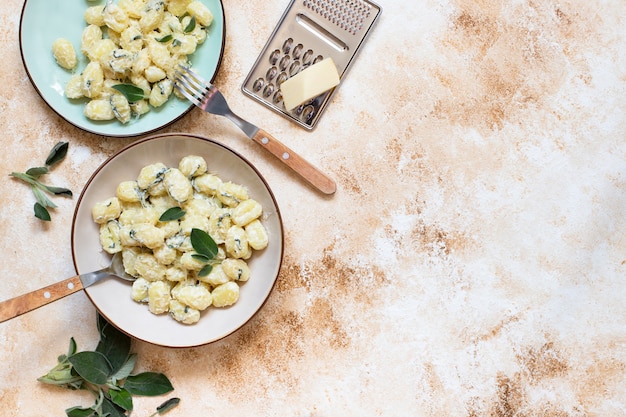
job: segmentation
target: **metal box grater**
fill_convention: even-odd
[[[332,57],[342,80],[381,12],[381,7],[367,0],[292,0],[287,8],[256,61],[242,86],[243,93],[307,129],[313,129],[338,86],[288,112],[284,107],[279,87],[280,83],[311,65],[327,57]]]

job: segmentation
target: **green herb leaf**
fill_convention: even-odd
[[[206,276],[210,274],[213,268],[214,267],[210,264],[208,264],[204,266],[203,267],[198,273],[198,276],[202,276],[202,277]]]
[[[166,43],[172,40],[173,39],[173,35],[169,34],[157,39],[156,40],[161,43]]]
[[[51,221],[50,214],[46,208],[54,208],[57,206],[41,192],[41,191],[55,195],[60,195],[68,197],[72,197],[73,195],[71,190],[61,187],[49,186],[40,182],[39,179],[42,175],[49,173],[49,168],[61,162],[65,157],[69,146],[68,142],[58,142],[51,150],[45,162],[45,167],[33,167],[28,169],[25,173],[13,172],[10,175],[31,185],[31,189],[36,199],[34,210],[35,217],[45,221]]]
[[[67,357],[71,356],[76,353],[77,349],[77,345],[74,338],[72,337],[71,336],[68,350]]]
[[[102,338],[103,331],[105,327],[110,325],[110,324],[101,314],[97,314],[97,318],[96,316],[97,322],[97,329],[100,336]]]
[[[183,217],[186,213],[184,210],[179,207],[172,207],[168,209],[160,216],[159,221],[164,222],[170,221],[177,220]]]
[[[190,239],[193,247],[195,251],[201,255],[205,255],[207,258],[212,259],[218,254],[218,246],[208,233],[200,229],[192,228],[190,235]]]
[[[180,403],[180,398],[174,397],[170,399],[169,399],[159,406],[156,408],[158,414],[161,415],[165,413],[176,406]]]
[[[189,33],[193,31],[195,29],[196,25],[196,21],[195,17],[192,16],[191,19],[187,25],[184,29],[184,33]]]
[[[17,172],[13,172],[9,175],[16,178],[17,178],[27,183],[33,185],[35,185],[39,182],[34,177],[28,174],[24,173]]]
[[[72,191],[66,188],[60,187],[50,186],[40,183],[39,183],[38,187],[46,191],[51,194],[56,195],[61,195],[69,197],[72,197],[73,195]]]
[[[127,378],[135,367],[137,356],[136,354],[131,354],[126,362],[112,377],[114,379],[118,381]]]
[[[130,393],[134,395],[151,396],[156,396],[164,394],[173,390],[174,389],[169,380],[164,374],[152,372],[145,372],[136,375],[132,375],[127,378],[124,383],[124,388]]]
[[[127,416],[123,408],[120,407],[107,398],[105,398],[102,403],[102,413],[98,416],[119,417],[127,417]]]
[[[55,165],[62,161],[65,157],[68,151],[69,143],[67,142],[57,142],[52,149],[49,154],[44,164],[50,167]]]
[[[125,96],[129,103],[134,103],[143,99],[146,98],[143,90],[140,88],[132,84],[119,84],[111,86]]]
[[[89,408],[78,406],[66,409],[66,416],[71,417],[128,417],[133,409],[133,395],[158,396],[174,390],[169,380],[165,375],[153,372],[146,372],[135,375],[129,375],[136,363],[137,355],[128,353],[130,338],[108,323],[104,317],[98,314],[96,319],[101,339],[97,347],[103,352],[95,351],[76,352],[77,348],[75,340],[71,337],[67,355],[63,354],[58,357],[58,364],[43,377],[37,378],[40,382],[74,390],[82,389],[90,391],[96,397],[93,405]],[[181,400],[173,398],[160,405],[151,417],[165,412],[175,406]],[[122,365],[115,374],[108,359],[104,352],[115,361],[119,361],[121,357],[128,356]],[[123,380],[123,384],[118,383]]]
[[[119,390],[109,390],[109,394],[112,402],[123,409],[127,411],[132,411],[133,407],[133,402],[131,394],[125,389],[123,388]]]
[[[85,351],[83,352],[79,352],[69,357],[68,359],[78,374],[87,381],[93,384],[100,385],[105,384],[111,372],[111,366],[108,360],[102,353],[98,352]]]
[[[70,417],[89,417],[94,416],[95,410],[92,408],[84,408],[77,406],[78,407],[73,407],[65,410],[67,416]]]
[[[190,256],[193,258],[199,261],[204,263],[208,263],[211,259],[204,255],[194,253]]]
[[[39,203],[42,207],[46,207],[55,208],[57,207],[40,189],[36,187],[32,187],[32,190],[38,204]]]
[[[30,168],[24,173],[36,179],[42,175],[47,174],[49,171],[47,167],[32,167],[34,168]]]
[[[117,372],[124,366],[127,361],[130,354],[131,344],[131,338],[117,329],[117,328],[107,322],[100,329],[100,340],[96,348],[96,352],[100,353],[106,357],[110,365],[109,375],[115,374]]]
[[[46,221],[51,221],[51,217],[49,211],[42,205],[38,202],[37,201],[34,205],[34,213],[35,217],[41,220]]]

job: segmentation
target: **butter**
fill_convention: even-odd
[[[299,73],[283,82],[280,86],[280,90],[283,97],[285,108],[289,111],[295,108],[301,104],[323,93],[338,85],[340,81],[336,66],[333,60],[329,57],[305,69]]]

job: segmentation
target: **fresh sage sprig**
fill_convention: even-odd
[[[178,207],[172,207],[168,209],[160,216],[159,221],[164,222],[177,220],[183,218],[186,213],[182,208]]]
[[[98,328],[100,335],[100,340],[95,350],[78,352],[75,340],[71,337],[68,352],[58,357],[58,364],[45,375],[37,379],[41,382],[73,390],[88,390],[95,396],[94,404],[89,407],[75,406],[65,410],[67,417],[128,417],[133,409],[133,396],[156,396],[166,394],[174,389],[169,380],[164,374],[152,372],[132,373],[138,356],[131,352],[131,339],[106,321],[102,316],[98,315]],[[178,404],[181,399],[171,398],[159,406],[151,417],[163,414]]]
[[[218,253],[218,246],[212,237],[206,232],[197,228],[192,228],[190,235],[191,244],[196,253],[191,255],[193,258],[204,263],[206,263],[198,273],[199,276],[206,276],[211,272],[215,263],[214,259]],[[160,216],[159,221],[164,222],[178,220],[182,218],[186,213],[181,207],[172,207],[168,209]]]
[[[45,161],[44,166],[30,168],[25,172],[13,172],[9,175],[30,185],[32,191],[35,197],[36,201],[34,205],[34,216],[44,221],[50,221],[51,217],[48,208],[54,208],[58,207],[46,196],[46,193],[53,195],[59,195],[67,197],[73,197],[72,191],[66,188],[46,185],[40,181],[40,177],[50,172],[51,169],[65,158],[69,146],[68,142],[58,142],[52,149]]]
[[[203,230],[196,228],[192,228],[190,235],[192,247],[197,252],[191,255],[194,259],[206,263],[198,273],[199,276],[206,276],[212,271],[213,267],[212,261],[218,253],[218,246],[211,236]]]
[[[189,33],[193,31],[195,29],[196,25],[196,20],[194,16],[192,16],[190,20],[184,29],[183,33]]]
[[[132,84],[126,83],[116,84],[111,87],[120,92],[131,104],[139,101],[143,99],[148,98],[145,94],[144,90]]]

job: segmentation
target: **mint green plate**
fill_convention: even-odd
[[[80,43],[82,32],[86,24],[83,19],[84,11],[90,6],[104,3],[104,1],[67,1],[61,2],[46,0],[26,0],[22,12],[19,32],[21,53],[26,71],[36,90],[47,104],[60,116],[73,125],[86,131],[105,136],[119,137],[143,135],[160,129],[174,122],[190,110],[193,105],[188,101],[172,97],[166,104],[123,125],[118,120],[102,122],[94,121],[86,118],[83,113],[85,100],[70,100],[63,95],[64,87],[74,71],[80,73],[88,63],[88,59],[80,52]],[[224,49],[225,35],[225,20],[222,0],[201,0],[214,14],[214,20],[209,29],[207,39],[190,58],[193,66],[204,78],[213,80],[219,68]],[[65,70],[56,63],[52,54],[52,43],[61,36],[72,42],[79,58],[79,65],[72,71]]]

